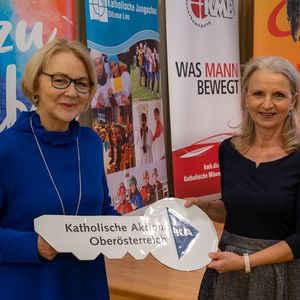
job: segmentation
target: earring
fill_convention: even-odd
[[[33,98],[35,106],[37,106],[37,105],[39,101],[39,96],[38,95],[34,95],[34,100]]]

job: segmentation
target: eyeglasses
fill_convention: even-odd
[[[50,77],[51,79],[52,86],[57,89],[65,89],[69,87],[72,82],[74,83],[75,90],[80,93],[84,93],[82,94],[88,93],[91,89],[94,83],[88,79],[86,78],[72,79],[66,75],[58,73],[56,74],[49,74],[45,72],[40,72],[43,74]]]

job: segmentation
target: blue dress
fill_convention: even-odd
[[[58,254],[52,262],[39,257],[37,249],[37,235],[34,231],[33,221],[36,217],[46,214],[62,214],[62,209],[59,200],[39,152],[30,127],[30,117],[32,116],[33,126],[47,162],[64,204],[67,215],[75,215],[79,191],[76,137],[79,137],[82,181],[82,198],[78,215],[115,215],[119,214],[112,208],[103,166],[102,144],[100,139],[90,128],[80,127],[76,121],[71,122],[69,132],[57,132],[47,131],[41,126],[39,116],[34,112],[23,112],[13,126],[0,134],[0,272],[0,298],[10,300],[28,299],[33,300],[83,300],[109,299],[108,288],[103,255],[92,261],[80,261],[71,254]]]
[[[133,194],[131,199],[129,200],[130,204],[132,204],[136,206],[136,210],[137,209],[144,207],[143,199],[139,191],[135,190],[137,191]]]

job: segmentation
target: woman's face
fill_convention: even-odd
[[[125,190],[121,190],[119,194],[119,201],[124,202],[126,199],[126,191]]]
[[[130,188],[132,195],[136,190],[136,188],[135,184],[130,184]]]
[[[160,121],[160,117],[159,113],[155,112],[154,113],[154,117],[155,121]]]
[[[289,111],[293,109],[297,97],[292,94],[290,82],[287,77],[279,73],[275,73],[265,70],[257,70],[252,75],[249,80],[247,91],[245,93],[245,104],[255,125],[256,129],[266,129],[281,130],[285,119]]]
[[[53,87],[49,76],[42,74],[39,77],[39,84],[37,92],[39,97],[38,108],[38,112],[40,116],[42,124],[47,130],[54,130],[56,131],[67,130],[70,122],[84,111],[89,101],[89,93],[85,93],[85,94],[77,92],[73,82],[65,89],[58,89]],[[90,79],[84,64],[73,54],[68,52],[62,52],[54,55],[48,62],[44,70],[43,71],[49,74],[56,74],[58,73],[63,74],[73,79]]]
[[[105,141],[106,139],[106,132],[102,130],[100,132],[100,137],[102,141]]]
[[[143,178],[143,181],[146,186],[149,182],[149,175],[145,175]]]
[[[98,58],[94,59],[94,63],[97,75],[100,76],[102,76],[104,71],[104,67],[102,59],[102,57],[96,57]]]
[[[113,76],[114,77],[118,77],[119,75],[119,71],[118,64],[114,61],[113,60],[110,64],[111,72]]]
[[[116,132],[112,132],[111,136],[111,140],[113,143],[114,145],[117,141],[117,136]]]

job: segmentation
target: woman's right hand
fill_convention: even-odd
[[[226,212],[223,201],[219,199],[213,200],[204,200],[198,197],[193,197],[191,198],[185,198],[185,201],[184,206],[188,208],[189,207],[193,205],[196,205],[208,215],[210,219],[216,222],[220,223],[224,223],[225,221],[226,216]]]
[[[189,198],[185,198],[185,201],[184,206],[188,208],[189,207],[193,205],[195,205],[197,206],[205,212],[206,212],[207,208],[207,206],[208,202],[198,197],[191,197]]]
[[[50,261],[53,260],[58,253],[55,249],[48,244],[41,236],[38,236],[38,252],[40,256]]]

